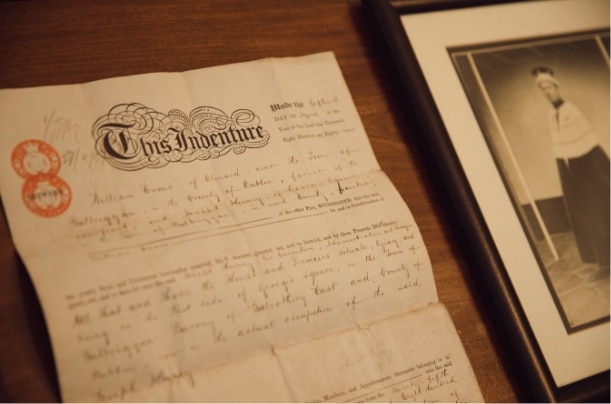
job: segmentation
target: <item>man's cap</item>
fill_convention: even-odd
[[[535,77],[535,81],[538,85],[543,81],[548,81],[554,83],[555,85],[559,85],[558,80],[554,77],[554,73],[552,69],[548,67],[544,66],[539,66],[532,69],[531,74]]]

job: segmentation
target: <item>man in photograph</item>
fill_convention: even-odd
[[[609,233],[610,207],[610,172],[609,157],[603,149],[590,123],[582,111],[574,104],[563,99],[560,90],[560,84],[550,67],[537,67],[532,70],[537,85],[553,106],[548,118],[553,150],[556,160],[566,208],[581,259],[585,263],[598,263],[598,271],[595,275],[596,278],[609,277],[610,240]]]

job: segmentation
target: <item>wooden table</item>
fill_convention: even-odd
[[[511,353],[504,350],[489,310],[460,243],[461,233],[452,224],[452,210],[435,180],[435,175],[418,140],[423,135],[401,107],[380,41],[376,38],[374,27],[358,1],[343,0],[187,1],[132,0],[112,1],[105,0],[86,2],[0,2],[0,88],[76,83],[117,76],[163,71],[181,71],[269,57],[297,56],[329,50],[335,53],[380,164],[406,201],[419,225],[431,257],[440,299],[450,310],[487,402],[515,402],[527,396],[517,381],[518,370],[512,367]],[[43,315],[32,284],[12,244],[5,216],[0,213],[0,401],[56,401],[60,399],[52,353]]]

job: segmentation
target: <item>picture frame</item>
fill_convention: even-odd
[[[606,102],[595,114],[600,122],[609,122],[609,84],[588,86],[588,81],[600,79],[600,60],[583,62],[588,68],[587,78],[575,78],[576,70],[568,65],[587,56],[572,57],[568,48],[581,49],[577,42],[587,36],[606,35],[601,50],[606,47],[606,79],[609,75],[609,1],[592,0],[587,8],[581,0],[510,1],[436,0],[391,1],[363,0],[363,4],[373,19],[381,40],[386,46],[389,65],[408,116],[415,119],[444,190],[451,203],[451,214],[457,216],[458,230],[464,235],[466,252],[475,275],[483,287],[482,294],[491,301],[500,334],[519,380],[524,380],[527,401],[609,401],[609,302],[602,300],[600,311],[590,317],[572,309],[592,296],[575,285],[593,285],[608,296],[610,278],[598,275],[604,263],[589,265],[577,252],[574,225],[549,235],[548,224],[558,227],[559,221],[537,211],[541,204],[547,213],[556,210],[558,197],[529,197],[530,191],[542,192],[540,184],[557,183],[551,194],[566,194],[553,171],[530,167],[533,157],[524,158],[535,149],[535,156],[554,156],[556,146],[533,145],[534,135],[525,136],[520,147],[517,134],[524,134],[541,124],[545,126],[548,118],[540,111],[547,101],[538,88],[538,78],[530,75],[534,67],[554,61],[561,84],[574,88],[566,93],[578,99],[597,97]],[[602,146],[608,157],[609,129],[608,125],[601,130]],[[557,243],[563,244],[561,254],[554,250]],[[513,126],[516,121],[523,122],[520,130]],[[572,297],[567,289],[581,291]],[[557,241],[567,236],[570,242]],[[524,193],[528,202],[521,203]]]

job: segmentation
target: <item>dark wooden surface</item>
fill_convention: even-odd
[[[270,57],[296,56],[325,51],[335,53],[380,164],[404,198],[419,225],[431,257],[440,299],[448,307],[472,364],[486,402],[515,402],[526,396],[517,379],[519,372],[512,366],[511,353],[505,350],[477,280],[470,271],[459,230],[453,224],[453,214],[435,180],[436,175],[419,140],[423,135],[399,101],[381,44],[367,15],[357,0],[174,1],[104,1],[82,2],[16,1],[0,2],[0,88],[76,83],[111,77],[160,71],[181,71]],[[60,399],[52,353],[40,305],[30,280],[14,249],[4,215],[0,215],[0,401],[52,402]]]

